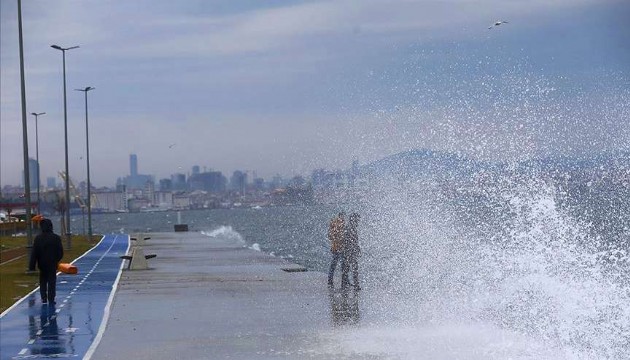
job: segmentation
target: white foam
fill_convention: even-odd
[[[602,241],[591,234],[588,227],[557,206],[555,190],[540,180],[507,178],[498,187],[482,189],[504,208],[496,216],[501,220],[498,224],[482,223],[463,226],[439,191],[419,189],[413,183],[397,188],[388,183],[371,198],[364,199],[360,236],[363,253],[360,265],[365,286],[361,306],[367,309],[372,325],[349,332],[339,346],[350,352],[372,347],[366,354],[379,353],[406,358],[434,343],[439,344],[431,358],[501,359],[626,359],[630,335],[630,292],[627,281],[628,255],[623,249],[613,248],[601,250]],[[462,337],[429,338],[432,331],[462,331]],[[398,327],[407,329],[408,333],[394,331]],[[506,346],[504,336],[515,346]],[[475,339],[476,326],[481,337]],[[456,352],[468,348],[471,352]],[[477,207],[472,203],[466,210]]]
[[[230,226],[219,226],[218,228],[208,231],[200,231],[204,235],[213,238],[225,238],[237,241],[237,243],[245,245],[246,243],[242,236]]]
[[[261,251],[260,245],[257,243],[253,243],[255,244],[252,244],[249,248],[253,250],[260,251]]]

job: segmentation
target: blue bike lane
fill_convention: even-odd
[[[68,275],[62,274],[57,277],[57,296],[55,305],[43,304],[39,298],[39,288],[32,292],[6,311],[0,317],[0,359],[29,359],[73,357],[83,358],[92,351],[103,333],[115,288],[121,273],[122,261],[119,257],[127,252],[129,245],[129,235],[106,235],[95,247],[74,262],[80,272],[76,275]]]

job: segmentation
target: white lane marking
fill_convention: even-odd
[[[109,298],[104,310],[103,319],[96,335],[90,346],[84,356],[84,360],[89,360],[94,353],[102,338],[110,316],[111,307],[118,284],[122,274],[122,270],[124,265],[124,261],[121,261],[117,277],[112,287]],[[124,253],[126,254],[128,252],[130,245],[130,240],[129,235],[126,236],[127,244],[127,248]],[[117,235],[114,241],[115,243],[118,238]]]
[[[29,350],[27,348],[23,348],[18,354],[18,355],[22,355],[27,354],[25,353]]]
[[[42,334],[43,330],[38,330],[36,333],[37,336],[40,336]]]
[[[30,339],[27,344],[30,345],[32,345],[35,341],[35,339]]]

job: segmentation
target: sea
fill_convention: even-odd
[[[630,359],[630,283],[628,183],[623,171],[602,166],[561,171],[529,166],[490,168],[472,166],[420,172],[382,173],[361,188],[343,192],[330,204],[181,211],[181,220],[192,230],[213,237],[218,235],[236,238],[245,246],[304,265],[311,271],[326,271],[330,260],[327,230],[330,219],[340,211],[360,214],[359,234],[362,254],[359,262],[362,286],[360,302],[361,318],[357,322],[337,328],[329,335],[339,344],[334,357],[402,359],[598,359],[617,360]],[[98,233],[127,233],[172,231],[178,216],[177,212],[97,214],[93,215],[93,230]],[[72,216],[73,233],[81,233],[85,225],[81,216]],[[430,163],[421,162],[425,170]]]

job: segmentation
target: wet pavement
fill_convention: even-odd
[[[155,254],[146,270],[127,270],[118,256],[126,254],[128,239],[126,235],[105,237],[98,247],[77,261],[80,272],[77,276],[61,275],[58,279],[58,296],[56,308],[40,304],[38,292],[34,292],[5,314],[1,320],[1,359],[73,357],[91,359],[333,359],[376,358],[337,352],[334,329],[353,327],[360,321],[359,298],[355,291],[328,291],[325,273],[311,271],[282,259],[247,248],[241,241],[232,238],[185,232],[152,234],[142,247],[146,255]],[[112,286],[118,280],[116,292],[110,297]]]
[[[145,254],[157,254],[156,258],[149,260],[150,270],[124,270],[112,307],[107,329],[91,359],[269,359],[334,358],[322,345],[318,333],[331,329],[333,323],[353,323],[358,321],[358,302],[347,294],[329,293],[326,286],[326,273],[302,271],[301,267],[281,259],[245,247],[233,239],[211,237],[198,233],[165,233],[151,235],[144,248]]]
[[[84,357],[97,335],[104,316],[104,312],[114,284],[119,274],[122,262],[119,256],[126,252],[129,243],[127,235],[108,235],[93,249],[74,262],[80,272],[76,275],[59,275],[57,279],[57,293],[56,304],[41,304],[39,289],[31,293],[4,313],[0,319],[0,359],[18,359]]]

